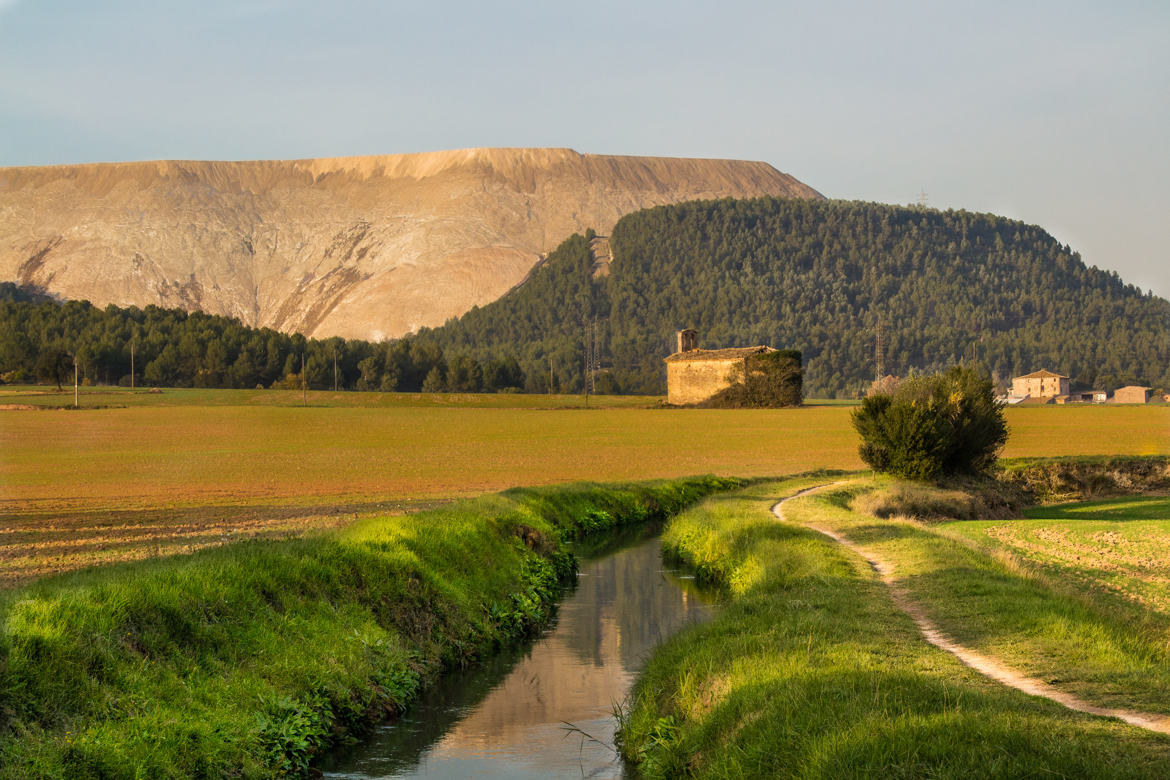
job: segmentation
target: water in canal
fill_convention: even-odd
[[[583,562],[577,585],[562,599],[555,622],[532,644],[498,656],[469,671],[447,675],[424,694],[400,719],[379,728],[368,740],[322,768],[326,778],[621,777],[624,768],[613,747],[614,704],[623,700],[651,648],[689,623],[707,618],[713,608],[709,597],[695,588],[691,579],[661,563],[659,538],[655,536]]]

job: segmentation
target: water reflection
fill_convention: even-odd
[[[438,683],[404,717],[379,729],[372,738],[324,773],[326,777],[349,778],[464,777],[616,777],[622,774],[621,762],[612,748],[615,725],[612,705],[625,697],[643,660],[655,645],[688,623],[708,617],[711,601],[684,579],[662,565],[657,537],[583,563],[577,586],[561,603],[556,623],[532,645],[494,658],[471,672],[449,675]]]

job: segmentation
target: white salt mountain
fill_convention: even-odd
[[[605,235],[623,214],[647,207],[705,198],[772,196],[821,198],[818,192],[767,164],[747,161],[589,155],[566,149],[473,149],[418,154],[283,161],[219,162],[171,161],[0,168],[0,280],[36,285],[65,298],[90,300],[96,305],[158,305],[232,316],[247,324],[320,337],[384,339],[443,322],[502,296],[569,235],[592,228]]]

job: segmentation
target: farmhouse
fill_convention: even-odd
[[[1137,404],[1144,404],[1149,402],[1151,388],[1139,386],[1125,386],[1117,389],[1114,393],[1114,403]]]
[[[1044,398],[1050,399],[1069,395],[1069,377],[1053,373],[1043,369],[1026,375],[1013,378],[1011,396],[1018,398],[1029,398],[1033,399]]]

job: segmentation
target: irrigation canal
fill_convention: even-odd
[[[612,744],[615,730],[614,705],[625,698],[645,658],[656,645],[689,623],[708,619],[714,608],[710,595],[702,593],[687,576],[662,564],[659,536],[642,537],[619,549],[582,560],[578,583],[562,598],[555,621],[531,644],[491,658],[470,671],[449,674],[435,684],[399,720],[380,726],[368,740],[322,766],[326,778],[465,778],[469,777],[532,778],[564,777],[609,778],[622,776],[626,771]]]

